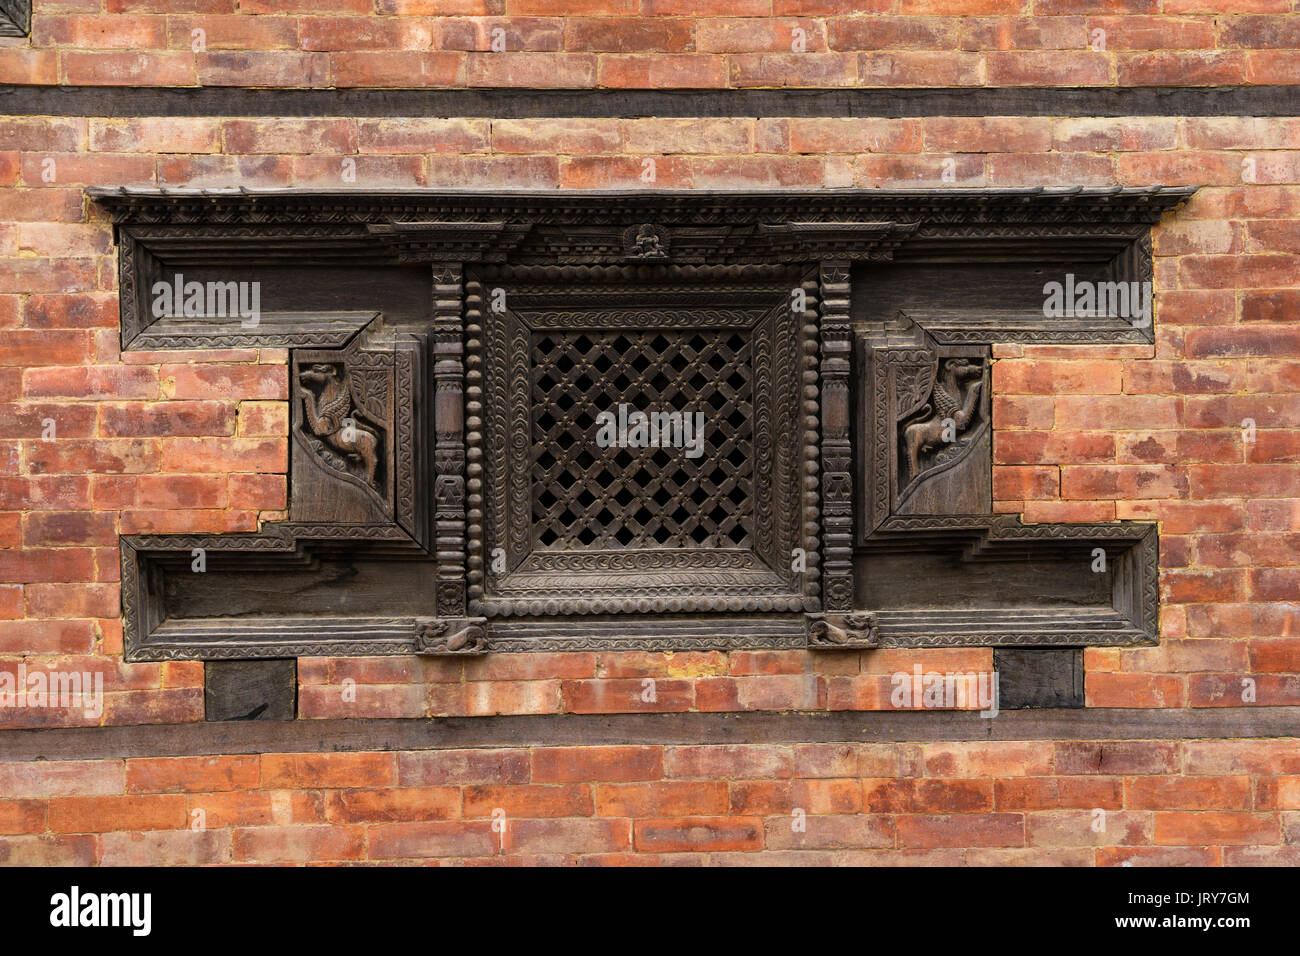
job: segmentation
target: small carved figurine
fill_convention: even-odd
[[[417,653],[436,655],[470,655],[484,653],[487,649],[487,633],[481,622],[464,619],[451,620],[425,620],[416,622],[415,641]]]
[[[809,628],[808,644],[812,648],[832,649],[871,648],[878,646],[878,628],[875,614],[870,612],[854,612],[843,616],[837,624],[823,617],[813,621]]]
[[[656,227],[650,224],[642,224],[638,229],[633,242],[632,256],[636,258],[667,258],[667,252],[664,247],[662,240]]]
[[[920,413],[925,418],[907,425],[902,433],[909,467],[909,480],[914,479],[921,473],[921,455],[953,440],[968,427],[974,415],[982,388],[983,364],[960,358],[944,360],[940,375],[931,393],[931,403],[924,406]],[[953,429],[946,441],[944,433],[950,421]],[[963,382],[974,381],[963,388]]]
[[[373,487],[378,460],[378,435],[355,419],[352,401],[345,382],[337,366],[329,364],[315,364],[300,374],[299,381],[303,385],[302,396],[306,422],[311,433],[345,456],[360,461],[364,469],[366,482]]]

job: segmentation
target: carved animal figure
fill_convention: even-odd
[[[959,434],[970,424],[982,387],[983,365],[958,358],[944,360],[940,376],[931,394],[931,402],[920,411],[926,418],[906,426],[903,435],[909,468],[909,480],[920,474],[920,459],[922,454],[945,443],[943,438],[947,420],[952,420],[955,434]],[[971,379],[980,379],[967,387],[963,393],[962,383]]]
[[[302,395],[306,422],[311,432],[335,450],[352,459],[360,461],[364,469],[367,483],[374,487],[377,464],[378,435],[357,421],[352,412],[352,401],[338,366],[328,364],[315,364],[300,374],[299,381],[304,386]]]

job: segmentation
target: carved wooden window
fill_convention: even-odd
[[[667,649],[969,645],[1074,647],[1152,642],[1156,632],[1156,534],[1152,524],[1030,525],[992,511],[991,344],[1151,342],[1151,323],[1109,313],[1084,318],[1044,314],[1044,276],[1116,285],[1151,281],[1150,224],[1191,192],[1171,189],[904,192],[553,194],[90,191],[114,215],[119,243],[123,349],[283,346],[291,350],[290,518],[245,535],[136,535],[122,539],[127,656],[132,660],[346,654],[459,653],[612,647]],[[255,323],[233,313],[155,309],[156,289],[260,286],[262,307]],[[619,412],[661,415],[668,442],[599,439]],[[1105,573],[1086,573],[1096,547],[1109,555]],[[190,573],[192,549],[205,549],[207,571]]]

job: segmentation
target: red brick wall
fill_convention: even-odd
[[[655,158],[658,188],[741,188],[1198,184],[1206,187],[1155,230],[1156,345],[1115,347],[999,347],[994,369],[996,507],[1035,521],[1156,520],[1161,526],[1161,645],[1086,652],[1089,707],[1182,708],[1300,705],[1300,326],[1300,120],[1231,117],[575,120],[0,117],[0,669],[101,670],[107,692],[103,716],[53,709],[0,709],[0,727],[185,723],[203,720],[202,664],[122,662],[117,536],[134,532],[249,531],[285,509],[286,353],[280,349],[118,355],[115,251],[105,214],[85,201],[84,186],[342,186],[342,159],[356,160],[356,186],[641,187],[642,158]],[[763,850],[767,862],[1300,863],[1300,742],[1288,740],[639,747],[118,760],[0,764],[0,862],[176,862],[394,859],[696,862]],[[0,39],[0,82],[162,84],[592,86],[1135,85],[1295,82],[1300,66],[1291,0],[1081,2],[756,0],[579,2],[562,21],[541,0],[378,0],[272,2],[223,0],[37,1],[32,39]],[[809,655],[802,652],[502,655],[466,662],[402,658],[301,660],[301,718],[698,711],[887,709],[893,672],[991,669],[990,650]],[[499,807],[509,820],[503,845],[487,819]],[[789,52],[792,26],[806,30],[808,53]],[[484,52],[498,24],[512,53]],[[189,51],[192,28],[207,30],[207,53]],[[656,703],[642,701],[642,678],[656,678]],[[793,810],[808,813],[807,833],[790,831]],[[1089,827],[1094,809],[1110,814],[1104,833]],[[1087,48],[1095,28],[1106,30],[1103,53]],[[203,809],[206,829],[191,833],[192,810]],[[1242,701],[1243,677],[1254,681],[1256,701]],[[1243,442],[1244,418],[1258,425],[1254,443]]]
[[[714,864],[1057,865],[1208,865],[1297,864],[1300,856],[1300,746],[1294,741],[1046,742],[583,747],[259,755],[0,764],[0,849],[0,863],[145,865],[359,861],[456,863]]]
[[[1300,67],[1300,40],[1292,0],[575,0],[69,0],[35,0],[31,43],[0,39],[0,83],[331,87],[556,87],[583,88],[1069,86],[1213,85],[1294,83]],[[494,35],[504,39],[504,52],[491,52]],[[204,31],[198,53],[195,30]]]

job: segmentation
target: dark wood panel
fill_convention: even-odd
[[[504,118],[591,117],[836,117],[1013,116],[1292,116],[1297,113],[1294,86],[1260,85],[1210,87],[982,88],[719,90],[402,89],[396,90],[286,90],[234,88],[0,86],[0,112],[11,115],[129,116],[423,116]]]
[[[1300,707],[1229,707],[1205,709],[1061,709],[1006,711],[991,720],[972,712],[943,711],[794,713],[709,713],[509,716],[423,719],[342,719],[271,722],[258,721],[6,731],[0,762],[288,752],[401,751],[478,748],[613,745],[657,746],[702,744],[865,743],[1025,740],[1078,741],[1241,739],[1274,738],[1293,739],[1300,724]],[[1104,755],[1104,743],[1098,743],[1098,757]]]

